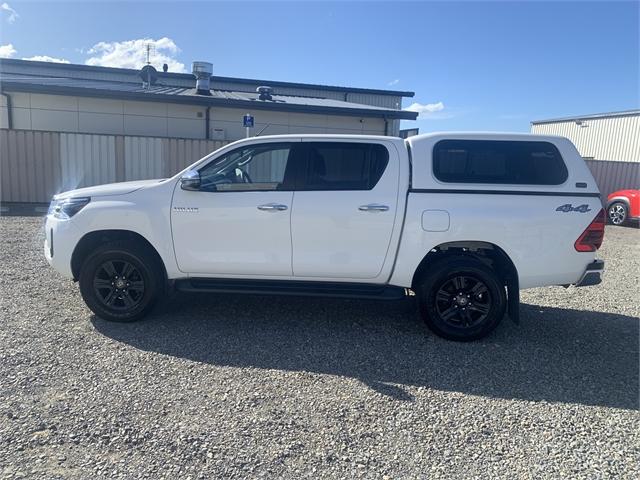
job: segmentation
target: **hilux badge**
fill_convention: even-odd
[[[582,213],[586,213],[590,211],[592,211],[591,210],[587,204],[584,204],[574,207],[570,204],[565,204],[556,208],[556,211],[565,212],[573,212],[573,211]]]

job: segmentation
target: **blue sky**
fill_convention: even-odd
[[[18,58],[48,57],[78,63],[137,66],[144,60],[143,46],[146,38],[158,41],[152,60],[159,66],[166,60],[174,71],[189,68],[192,60],[205,60],[214,63],[214,74],[276,80],[415,91],[414,99],[405,99],[404,108],[415,102],[422,119],[403,126],[419,126],[421,131],[448,130],[486,130],[527,131],[533,119],[639,108],[639,31],[640,3],[603,1],[529,2],[478,1],[472,2],[229,2],[25,2],[0,0],[0,55]]]

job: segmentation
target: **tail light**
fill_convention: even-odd
[[[576,251],[581,252],[591,252],[595,251],[601,247],[604,238],[605,224],[605,214],[604,209],[601,209],[593,220],[585,230],[579,237],[574,244]]]

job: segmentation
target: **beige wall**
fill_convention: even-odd
[[[205,138],[205,111],[204,107],[154,102],[145,102],[29,93],[11,92],[14,129],[123,135],[137,135],[188,138]],[[0,128],[8,128],[6,101],[4,97],[0,97]]]
[[[205,107],[167,103],[134,101],[12,92],[13,129],[81,133],[205,139]],[[264,110],[251,111],[255,119],[254,135],[270,123],[264,134],[310,133],[385,134],[384,120],[379,118],[280,112]],[[242,124],[242,118],[248,111],[228,108],[211,108],[211,139],[231,141],[246,137],[245,130]],[[4,97],[0,97],[0,128],[8,128],[6,102]]]
[[[366,134],[383,135],[385,130],[384,120],[377,118],[368,118],[283,112],[260,110],[249,112],[240,109],[214,108],[211,112],[211,127],[218,130],[217,135],[223,135],[221,139],[230,140],[235,140],[246,137],[246,133],[241,121],[243,116],[247,113],[251,113],[254,117],[255,126],[251,133],[255,135],[268,125],[263,134],[264,135],[314,133],[329,134]]]

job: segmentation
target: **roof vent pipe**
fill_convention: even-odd
[[[213,70],[213,64],[207,62],[196,61],[192,63],[192,72],[196,79],[196,93],[203,95],[210,95],[210,78],[212,74]]]
[[[256,91],[259,95],[259,100],[265,101],[270,100],[272,100],[272,88],[269,86],[261,86],[257,87]]]

